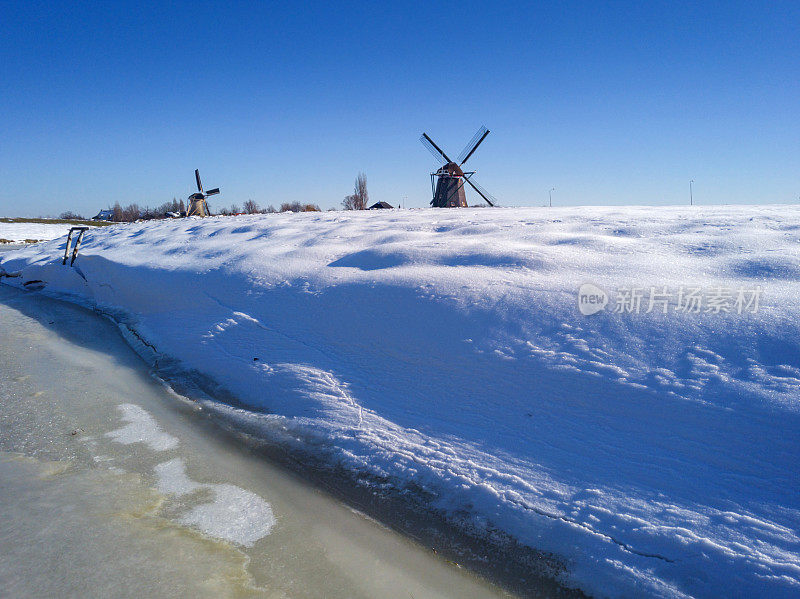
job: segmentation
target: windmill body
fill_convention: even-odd
[[[211,215],[207,204],[204,194],[196,193],[189,196],[188,201],[188,205],[187,216],[199,216],[203,217]]]
[[[464,171],[462,167],[488,135],[490,130],[482,126],[459,155],[456,161],[451,160],[427,134],[423,133],[420,140],[425,146],[441,164],[440,168],[431,174],[433,197],[430,203],[434,207],[442,208],[451,207],[468,207],[464,185],[470,185],[491,207],[498,203],[496,199],[472,179],[476,171]]]
[[[188,199],[188,203],[187,216],[201,216],[199,217],[211,216],[206,199],[208,196],[220,193],[220,188],[215,188],[204,192],[199,174],[199,170],[196,168],[195,173],[198,192],[191,194]]]
[[[451,207],[468,207],[464,185],[464,174],[459,165],[454,162],[450,162],[436,171],[434,175],[436,179],[436,186],[431,205],[438,208]]]

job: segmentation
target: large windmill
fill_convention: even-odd
[[[203,189],[198,169],[196,169],[195,173],[198,192],[191,194],[188,199],[188,205],[187,216],[210,216],[210,211],[206,199],[209,196],[220,193],[220,188],[215,188],[204,192]]]
[[[433,198],[430,203],[434,207],[468,207],[464,186],[468,184],[491,206],[495,206],[497,200],[473,180],[474,171],[464,171],[462,167],[490,132],[485,126],[480,128],[467,145],[457,157],[456,161],[451,160],[427,134],[423,133],[420,140],[439,162],[442,166],[431,175]]]

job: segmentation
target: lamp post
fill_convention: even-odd
[[[693,194],[692,185],[694,181],[693,179],[689,181],[690,193],[690,205],[693,205]]]
[[[551,188],[548,193],[549,193],[549,207],[552,207],[552,191],[556,190],[554,189],[556,188]]]

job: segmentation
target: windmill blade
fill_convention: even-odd
[[[209,196],[221,193],[219,188],[215,188],[205,192],[205,196]]]
[[[420,140],[423,144],[431,153],[441,164],[446,164],[452,161],[447,156],[433,141],[426,133],[423,133]]]
[[[198,190],[198,191],[202,193],[203,191],[201,180],[199,174],[199,169],[196,169],[195,172],[196,179]]]
[[[485,126],[482,126],[475,134],[457,157],[457,160],[461,166],[467,161],[490,132]]]
[[[499,201],[487,191],[475,182],[472,181],[472,177],[464,177],[465,181],[491,206],[494,207]]]

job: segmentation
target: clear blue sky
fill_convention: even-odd
[[[552,186],[557,204],[671,204],[688,202],[688,179],[693,179],[698,203],[790,203],[800,199],[800,2],[630,2],[477,3],[463,2],[383,5],[379,3],[123,3],[0,2],[0,215],[36,216],[70,209],[89,214],[116,201],[155,205],[193,192],[193,169],[199,168],[207,187],[222,187],[211,207],[253,199],[264,205],[297,200],[331,207],[339,204],[359,170],[367,173],[371,198],[395,204],[405,195],[409,206],[427,206],[433,160],[417,139],[423,130],[455,155],[482,123],[493,131],[468,165],[478,169],[477,180],[506,205],[543,205]]]

